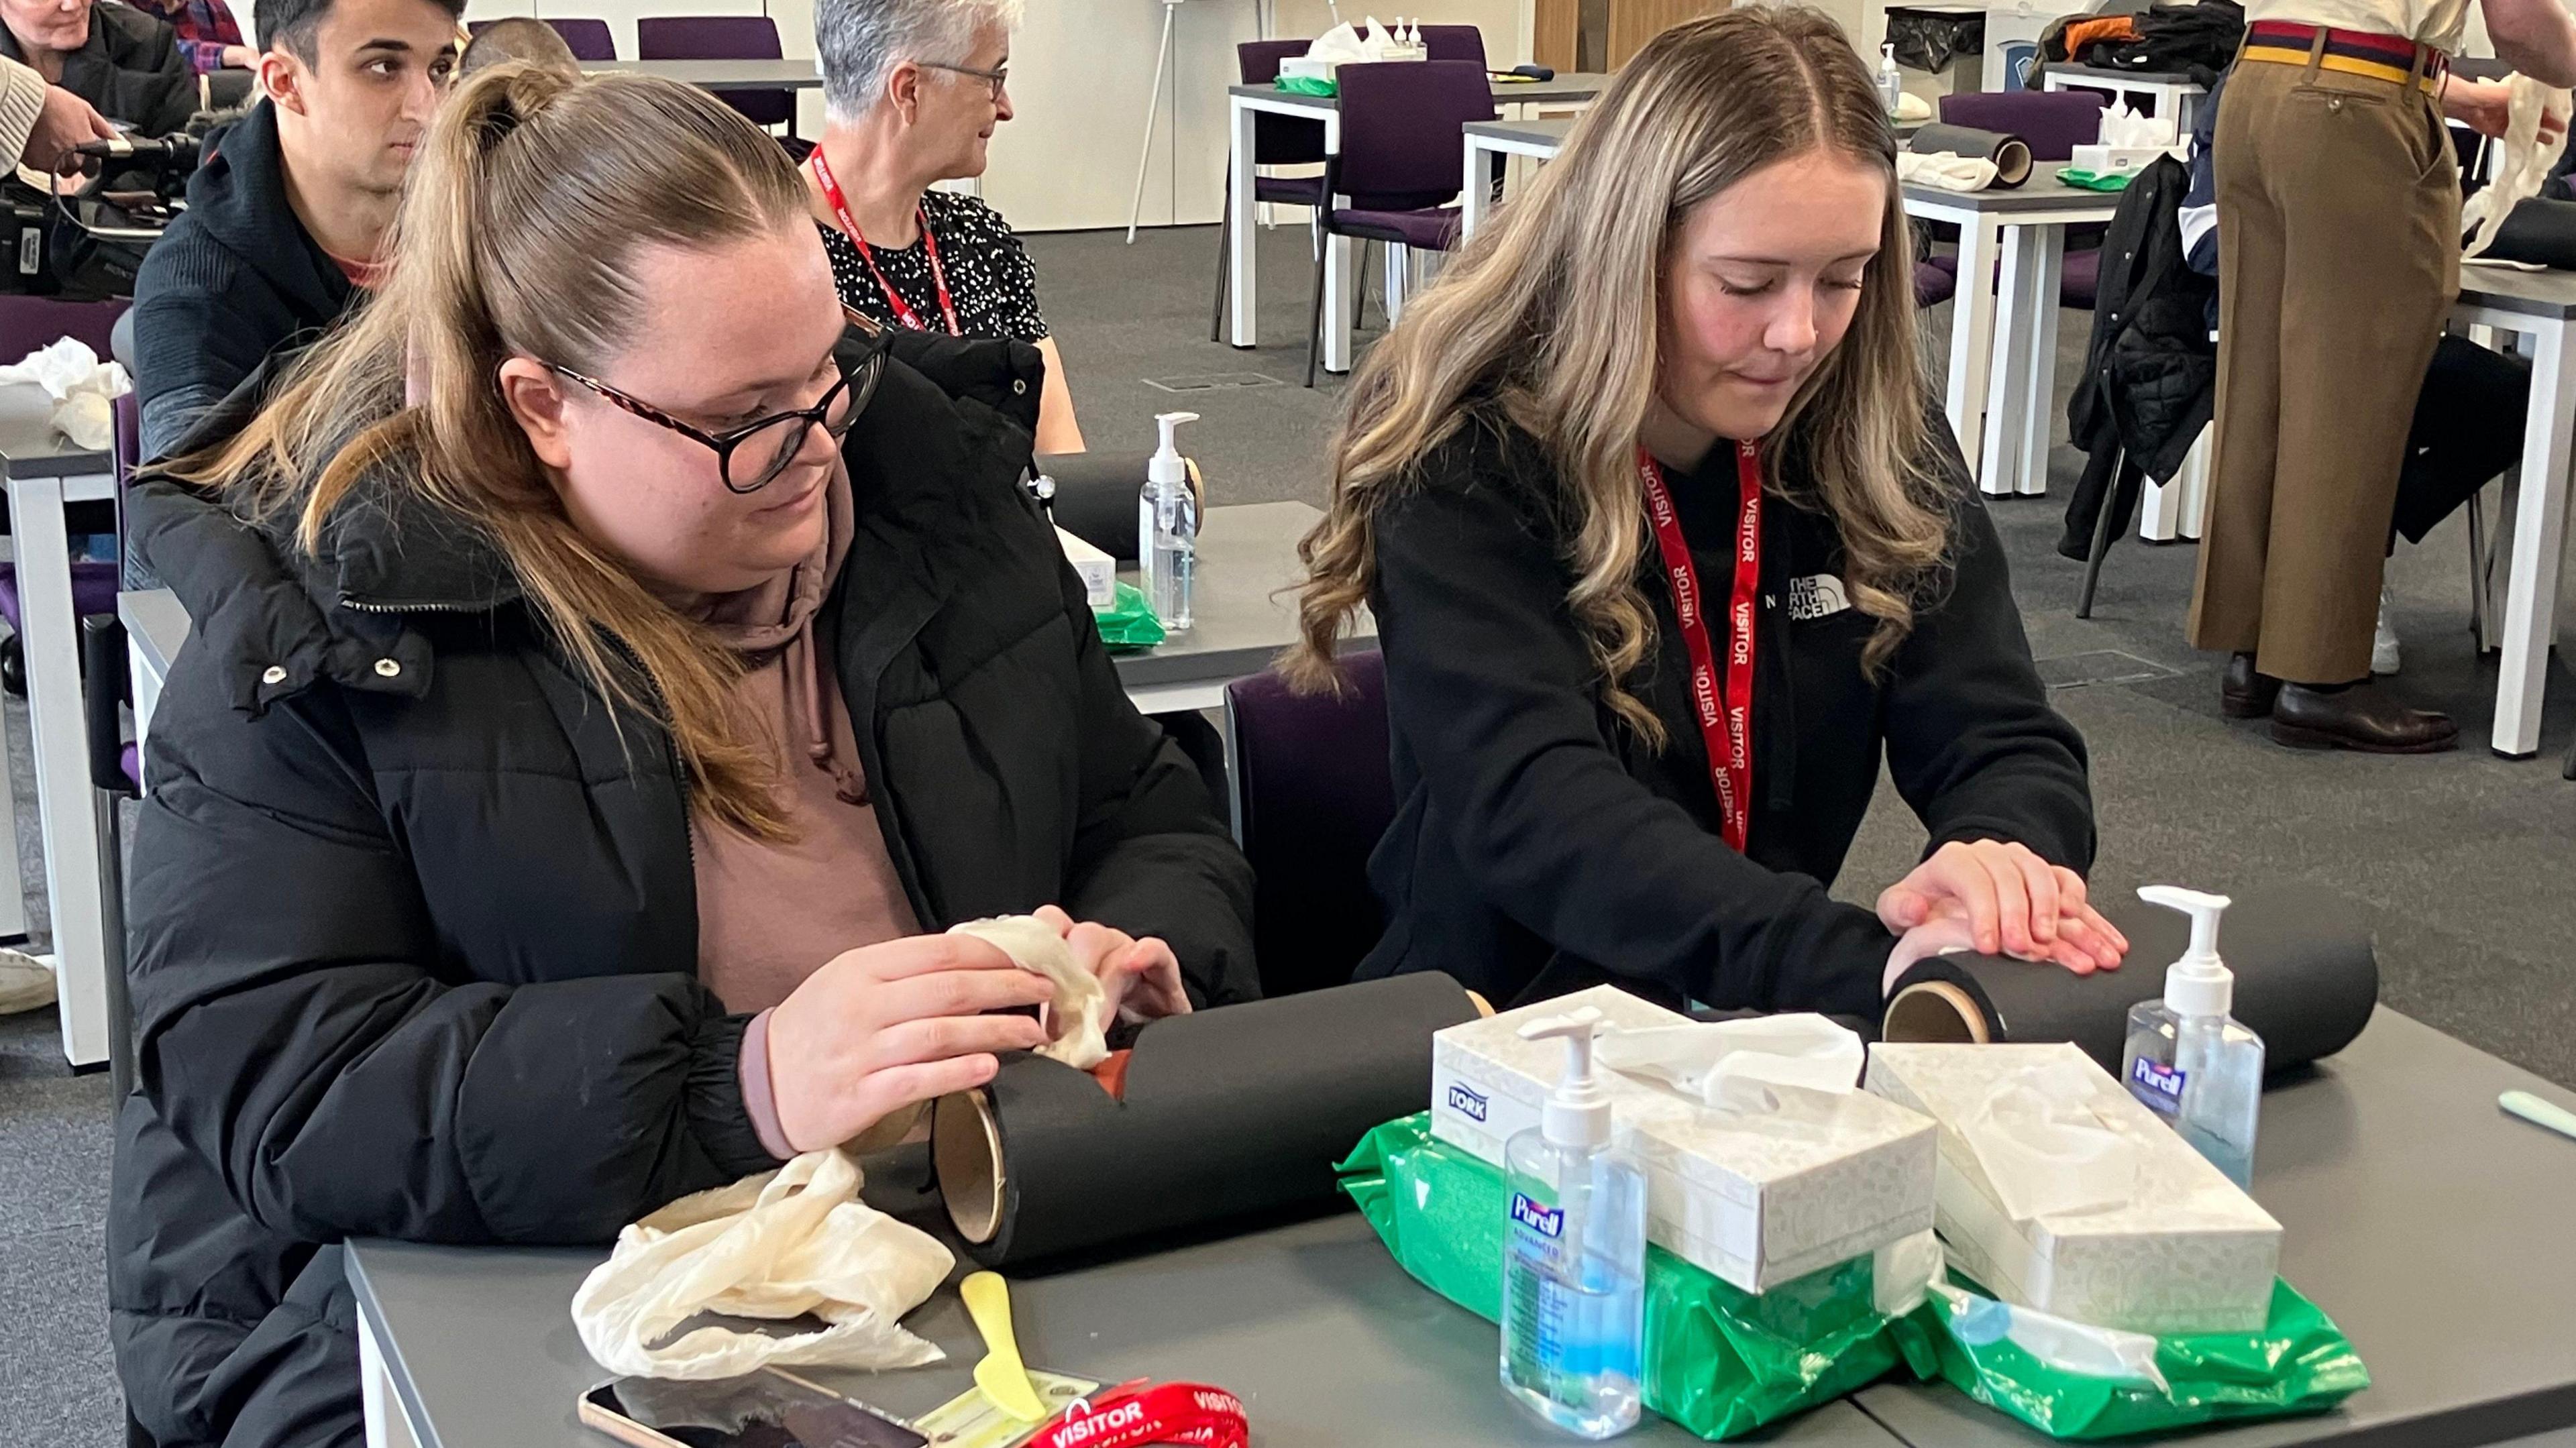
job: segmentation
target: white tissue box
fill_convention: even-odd
[[[1307,56],[1282,58],[1278,73],[1281,79],[1295,78],[1332,80],[1340,61]]]
[[[2073,147],[2069,165],[2073,168],[2101,175],[2134,175],[2161,157],[2172,154],[2174,148],[2163,146],[2126,146],[2083,144]]]
[[[1111,556],[1058,526],[1056,533],[1064,555],[1072,563],[1084,584],[1089,605],[1095,610],[1109,609],[1115,602],[1116,562]]]
[[[1761,1292],[1929,1229],[1933,1220],[1934,1130],[1925,1118],[1860,1091],[1838,1096],[1791,1090],[1801,1115],[1760,1115],[1714,1110],[1659,1084],[1597,1067],[1595,1073],[1613,1102],[1615,1142],[1641,1159],[1648,1179],[1648,1239],[1743,1290]],[[1509,1137],[1540,1124],[1542,1104],[1561,1074],[1566,1048],[1558,1040],[1525,1041],[1516,1032],[1527,1022],[1591,1006],[1611,1025],[1638,1029],[1687,1024],[1689,1018],[1603,985],[1444,1030],[1434,1035],[1433,1134],[1499,1166]]]
[[[1881,1043],[1870,1047],[1866,1089],[1939,1121],[1938,1225],[1952,1264],[2005,1300],[2084,1324],[2153,1334],[2253,1330],[2266,1323],[2277,1267],[2281,1228],[2262,1208],[2073,1045],[1950,1045]],[[2135,1183],[2126,1205],[2014,1218],[1959,1125],[1974,1118],[1996,1087],[2018,1072],[2054,1064],[2079,1066],[2092,1091],[2084,1106],[2099,1123],[2134,1145]]]

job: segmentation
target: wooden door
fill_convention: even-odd
[[[1681,22],[1727,9],[1731,0],[1610,0],[1606,61],[1609,69],[1616,70],[1657,34]]]

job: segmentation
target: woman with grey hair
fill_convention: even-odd
[[[1041,350],[1047,367],[1036,441],[1040,454],[1085,450],[1057,346],[1038,303],[1035,272],[1015,234],[998,212],[979,198],[931,188],[937,181],[981,175],[994,128],[1014,115],[1005,84],[1010,37],[1022,11],[1022,0],[818,0],[815,22],[828,102],[826,126],[803,171],[844,305],[885,326],[1028,341]]]

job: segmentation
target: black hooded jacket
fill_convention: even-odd
[[[678,1196],[769,1167],[735,1079],[743,1027],[696,977],[698,925],[685,791],[664,731],[605,703],[536,625],[503,558],[472,527],[428,502],[364,482],[308,560],[173,484],[145,481],[132,504],[144,559],[181,595],[195,624],[156,711],[132,869],[131,969],[140,1085],[119,1111],[109,1249],[112,1336],[130,1407],[160,1446],[356,1442],[359,1380],[337,1242],[363,1236],[460,1243],[607,1243],[624,1224]],[[847,443],[856,537],[823,617],[894,866],[925,928],[1049,904],[1172,944],[1195,1001],[1214,1004],[1251,996],[1250,873],[1187,758],[1127,702],[1074,574],[1023,486],[1042,369],[1023,344],[900,338],[915,367],[894,365]]]
[[[1885,770],[1929,832],[1929,846],[1988,838],[2021,842],[2053,863],[2089,870],[2095,842],[2083,740],[2049,705],[2011,596],[2003,548],[1940,419],[1933,418],[1951,521],[1951,566],[1918,603],[1913,631],[1875,679],[1861,661],[1876,622],[1851,604],[1840,541],[1797,457],[1783,457],[1763,509],[1752,723],[1753,813],[1745,855],[1725,843],[1669,589],[1650,544],[1637,583],[1654,610],[1659,644],[1630,687],[1663,723],[1669,742],[1658,751],[1609,710],[1567,598],[1574,526],[1558,509],[1555,467],[1537,438],[1481,408],[1423,459],[1416,478],[1378,514],[1371,604],[1384,654],[1398,813],[1369,866],[1391,924],[1360,975],[1440,969],[1502,1006],[1607,981],[1674,1003],[1876,1016],[1892,938],[1873,913],[1827,894]],[[1737,485],[1733,452],[1722,444],[1697,476],[1671,481],[1721,657],[1732,646],[1719,607],[1732,579]]]
[[[161,19],[112,0],[98,0],[92,7],[88,37],[82,48],[66,55],[60,86],[87,101],[110,121],[126,123],[143,136],[155,137],[178,133],[201,104],[198,78],[181,53],[172,27]],[[0,26],[0,55],[23,62],[26,54],[14,34]]]
[[[289,204],[273,104],[263,101],[213,140],[213,152],[189,181],[187,211],[147,253],[135,284],[134,342],[142,453],[147,459],[167,456],[198,416],[226,398],[271,352],[294,339],[329,328],[361,293],[306,231]]]

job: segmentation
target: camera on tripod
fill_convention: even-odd
[[[0,177],[0,243],[8,248],[0,263],[0,292],[54,296],[73,301],[130,297],[143,256],[184,209],[187,184],[204,154],[207,134],[240,114],[229,111],[197,113],[180,133],[161,137],[126,136],[81,144],[73,149],[85,161],[85,174],[66,177],[25,167]]]

